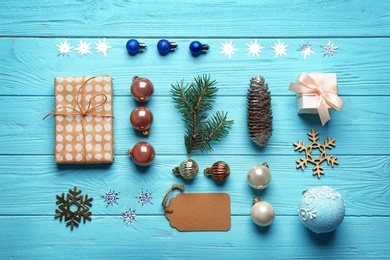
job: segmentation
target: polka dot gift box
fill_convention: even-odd
[[[108,76],[102,76],[84,77],[55,77],[55,100],[56,106],[54,115],[55,119],[55,163],[112,163],[114,159],[113,113],[112,101],[113,97],[112,88],[112,78]]]

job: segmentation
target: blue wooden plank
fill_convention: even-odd
[[[192,1],[127,1],[83,1],[69,0],[56,4],[50,1],[45,1],[37,3],[22,1],[10,1],[1,0],[0,16],[1,20],[0,34],[6,36],[46,36],[97,37],[109,35],[119,37],[126,37],[130,35],[134,37],[260,37],[310,37],[323,36],[327,37],[370,36],[389,36],[390,16],[389,18],[390,3],[384,0],[373,2],[351,0],[347,1],[293,1],[285,0],[276,2],[271,0],[263,1],[216,1],[198,0],[195,5]]]
[[[389,85],[385,75],[390,73],[390,66],[386,55],[390,42],[389,38],[348,39],[344,38],[282,39],[288,46],[287,57],[276,57],[272,48],[278,39],[265,39],[261,37],[257,40],[264,48],[259,58],[248,54],[247,45],[255,39],[234,39],[233,43],[238,51],[230,58],[220,54],[222,44],[231,39],[204,39],[204,42],[210,45],[210,49],[207,54],[195,58],[191,56],[188,47],[192,39],[171,39],[178,43],[178,48],[175,52],[165,56],[160,56],[155,46],[159,39],[139,39],[149,46],[145,52],[134,56],[129,56],[124,46],[129,38],[108,38],[107,42],[114,47],[107,52],[107,57],[96,53],[94,42],[98,42],[102,37],[94,38],[80,38],[84,41],[91,42],[91,53],[81,58],[73,48],[69,56],[58,56],[56,44],[66,41],[76,48],[81,39],[54,38],[24,38],[0,39],[0,62],[2,66],[0,81],[0,95],[43,95],[52,96],[54,92],[53,77],[60,76],[110,74],[114,79],[114,91],[116,96],[130,95],[129,89],[132,77],[136,75],[150,78],[156,87],[155,96],[166,96],[170,94],[170,85],[183,79],[190,81],[199,74],[209,74],[219,83],[220,95],[246,95],[250,77],[257,75],[263,75],[269,84],[272,95],[293,95],[288,90],[289,83],[295,80],[302,71],[311,72],[338,73],[339,92],[341,96],[350,95],[368,96],[377,95],[390,95]],[[321,45],[326,45],[330,39],[336,46],[340,46],[334,57],[323,57]],[[297,50],[303,41],[311,43],[316,54],[306,58]]]
[[[35,216],[28,217],[0,217],[0,227],[4,236],[0,236],[0,253],[7,258],[52,259],[96,258],[101,259],[135,258],[160,259],[231,259],[257,257],[268,259],[290,259],[294,258],[315,259],[369,259],[373,258],[386,259],[390,252],[388,245],[390,238],[388,218],[376,217],[346,217],[337,231],[327,234],[317,236],[302,225],[298,217],[289,217],[283,216],[277,217],[272,225],[266,229],[256,228],[249,216],[232,216],[232,229],[228,232],[179,232],[169,226],[168,221],[162,216],[139,216],[138,222],[132,223],[128,228],[117,216],[95,217],[88,223],[71,232],[64,224],[49,217]]]
[[[216,154],[238,154],[251,155],[256,154],[279,155],[294,155],[292,143],[298,140],[307,140],[307,133],[313,128],[320,133],[320,141],[329,136],[337,139],[334,153],[339,155],[348,154],[369,154],[373,155],[390,154],[390,132],[380,130],[389,128],[390,120],[390,110],[384,109],[390,106],[390,100],[389,96],[379,97],[371,97],[369,102],[363,97],[344,97],[346,104],[342,111],[332,111],[332,118],[326,126],[322,128],[318,115],[296,115],[296,100],[294,95],[286,97],[282,96],[272,97],[273,115],[273,135],[264,149],[260,149],[251,142],[248,137],[246,123],[246,96],[234,97],[224,96],[218,97],[215,103],[215,111],[229,111],[229,118],[236,121],[228,137],[220,142],[213,145]],[[54,148],[54,118],[49,118],[43,121],[43,117],[54,108],[54,97],[24,97],[2,96],[0,100],[0,107],[9,111],[2,116],[2,123],[0,127],[0,154],[53,154]],[[134,144],[142,140],[147,140],[154,145],[158,154],[165,155],[187,155],[183,142],[184,129],[181,117],[174,107],[170,97],[156,97],[151,99],[148,106],[154,114],[155,121],[152,127],[152,133],[145,139],[136,134],[129,121],[129,115],[136,105],[132,97],[115,97],[114,102],[114,110],[115,120],[114,124],[116,144],[115,148],[116,154],[125,155]],[[29,144],[28,149],[25,144]]]
[[[114,164],[109,166],[77,165],[68,165],[58,166],[54,164],[52,156],[0,156],[1,181],[0,194],[6,194],[0,201],[0,215],[11,215],[22,216],[38,214],[48,216],[53,216],[56,207],[55,202],[55,196],[67,191],[75,185],[85,193],[94,198],[92,211],[94,215],[111,215],[119,214],[124,207],[136,208],[139,215],[163,215],[161,204],[163,197],[170,186],[175,183],[185,185],[185,193],[204,192],[227,192],[231,197],[231,214],[236,215],[249,215],[253,197],[257,196],[273,204],[277,216],[296,216],[302,191],[315,186],[327,185],[336,189],[342,194],[347,205],[346,216],[390,216],[390,196],[388,180],[389,172],[385,170],[390,162],[389,156],[339,156],[340,165],[333,167],[324,165],[325,173],[320,179],[312,175],[311,166],[303,171],[295,168],[295,161],[300,157],[283,155],[271,156],[267,154],[241,155],[219,155],[211,154],[206,156],[199,155],[191,157],[199,164],[200,171],[193,181],[187,181],[172,174],[172,168],[179,165],[186,157],[178,155],[158,155],[152,165],[147,169],[140,170],[127,156],[116,156]],[[272,180],[268,188],[263,191],[257,191],[250,188],[246,178],[247,172],[252,165],[268,162],[272,175]],[[231,175],[225,183],[219,185],[212,179],[205,176],[203,170],[219,160],[224,160],[230,165]],[[101,197],[110,189],[120,192],[118,205],[106,207],[104,201]],[[152,193],[153,205],[141,206],[136,198],[140,193],[142,188]],[[172,197],[179,193],[175,192]]]

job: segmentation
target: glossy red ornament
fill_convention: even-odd
[[[154,87],[151,81],[145,78],[141,78],[137,76],[133,76],[133,82],[131,86],[131,92],[133,96],[136,100],[141,102],[145,102],[149,100],[153,94],[154,90]]]
[[[136,130],[143,131],[143,135],[148,135],[150,132],[150,128],[153,122],[153,115],[151,111],[147,107],[143,106],[139,106],[133,110],[130,116],[130,121],[133,126]]]
[[[155,151],[152,145],[146,142],[139,142],[131,149],[128,152],[134,162],[138,165],[142,166],[146,166],[150,165],[153,161],[155,156]]]
[[[230,169],[229,165],[226,162],[220,161],[213,163],[212,167],[208,168],[207,167],[204,171],[204,175],[205,174],[212,177],[214,180],[219,181],[219,182],[224,181],[229,177],[230,173]]]

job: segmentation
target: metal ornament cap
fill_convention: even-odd
[[[268,165],[268,164],[264,163],[262,164],[257,164],[250,168],[247,175],[248,182],[251,187],[255,189],[260,189],[258,190],[264,189],[268,186],[272,178]]]
[[[155,151],[152,145],[146,142],[139,142],[131,149],[128,152],[135,164],[139,165],[140,166],[146,166],[150,165],[153,161],[155,157]]]
[[[141,78],[137,76],[133,76],[133,81],[131,87],[131,93],[134,98],[138,101],[141,102],[145,102],[149,100],[153,94],[154,92],[154,86],[152,82],[148,79],[146,78]]]
[[[190,180],[195,178],[198,173],[199,169],[198,165],[194,160],[190,159],[183,161],[180,165],[180,166],[173,168],[172,171],[175,175],[180,175],[185,179],[186,179]]]
[[[129,54],[134,55],[139,52],[143,51],[146,47],[147,46],[143,43],[139,43],[139,41],[135,39],[130,39],[126,44],[126,48]]]
[[[270,203],[263,201],[262,202],[259,198],[255,198],[252,202],[253,204],[251,212],[251,216],[253,221],[256,225],[264,227],[269,225],[273,222],[275,215],[274,209]]]
[[[177,49],[177,44],[174,42],[169,42],[169,41],[165,39],[161,39],[157,44],[157,48],[159,52],[161,55],[165,55],[171,51],[173,51],[176,47]]]
[[[132,125],[135,129],[139,131],[143,131],[143,135],[148,135],[150,132],[150,128],[153,123],[153,115],[151,111],[151,110],[144,106],[139,106],[133,110],[130,116],[130,121]]]
[[[202,44],[201,42],[197,41],[192,41],[189,46],[189,49],[191,53],[193,56],[197,56],[205,52],[209,49],[209,45],[207,44]]]

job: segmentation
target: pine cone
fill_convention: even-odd
[[[272,134],[272,119],[271,100],[270,93],[268,90],[268,85],[262,76],[254,76],[250,81],[250,88],[247,95],[248,109],[248,122],[247,120],[249,136],[251,140],[255,143],[260,146],[265,146],[265,145]]]

